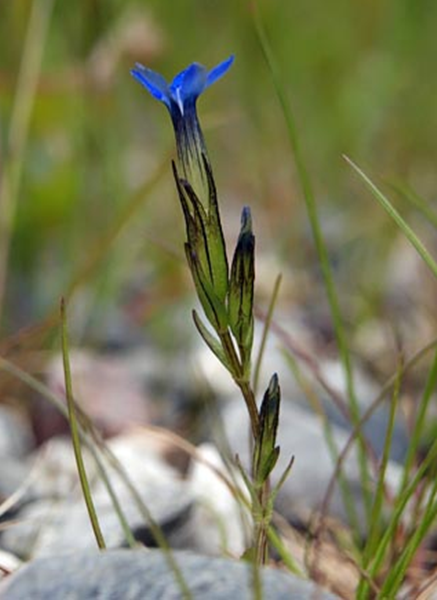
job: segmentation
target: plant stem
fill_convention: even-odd
[[[270,493],[270,481],[268,478],[261,487],[258,493],[258,499],[261,510],[261,514],[257,520],[256,524],[255,539],[255,559],[257,564],[264,565],[268,562],[268,532],[270,520],[268,512],[268,505]]]
[[[255,440],[257,439],[259,432],[259,419],[258,412],[254,395],[252,388],[247,380],[244,380],[236,382],[241,391],[247,406],[249,412],[251,423],[252,433]]]
[[[259,417],[254,394],[249,382],[244,376],[243,369],[237,354],[231,337],[228,331],[220,334],[220,340],[228,361],[232,368],[232,375],[236,383],[241,391],[249,413],[251,428],[254,439],[257,439],[259,428]]]
[[[232,375],[242,394],[246,404],[249,413],[252,435],[255,443],[260,434],[260,426],[259,415],[254,393],[249,381],[244,374],[244,370],[236,351],[231,337],[228,331],[220,335],[220,337],[223,349],[232,368]],[[256,564],[263,565],[267,563],[268,559],[268,532],[270,519],[269,514],[270,478],[268,478],[260,487],[256,493],[257,497],[252,503],[251,511],[255,529],[254,539],[255,559]],[[252,465],[252,477],[255,481],[256,475]]]

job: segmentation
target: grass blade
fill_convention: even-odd
[[[419,254],[432,273],[437,279],[437,264],[432,257],[430,253],[411,228],[406,222],[388,199],[367,176],[351,159],[344,155],[345,159],[349,164],[363,180],[374,196],[410,242]]]
[[[274,309],[276,305],[282,279],[282,275],[279,273],[275,281],[268,309],[267,314],[264,320],[264,325],[259,349],[254,366],[253,385],[253,390],[256,397],[258,388],[261,365],[268,336],[272,320]]]
[[[437,229],[437,214],[430,208],[429,203],[415,192],[406,186],[399,183],[388,182],[389,186],[408,201],[412,205],[424,216],[426,221],[431,224]]]

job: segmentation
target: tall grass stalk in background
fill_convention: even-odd
[[[273,52],[268,38],[256,0],[252,3],[254,23],[258,39],[267,64],[278,99],[283,113],[299,179],[310,223],[324,281],[340,357],[343,367],[352,422],[355,426],[359,421],[360,415],[354,387],[352,364],[346,336],[342,320],[340,307],[329,260],[328,251],[325,244],[318,215],[317,207],[310,180],[301,149],[294,116],[287,97],[282,78],[276,65]],[[361,434],[358,439],[359,461],[363,497],[368,523],[370,519],[371,503],[371,492],[369,482],[369,470],[364,439]],[[352,527],[358,532],[358,518],[346,482],[342,486],[345,504]]]
[[[31,9],[18,77],[15,95],[6,144],[4,164],[0,177],[0,319],[2,315],[6,285],[10,244],[19,194],[19,187],[24,161],[28,131],[38,83],[44,46],[46,41],[54,0],[34,0],[31,4]]]
[[[254,327],[253,301],[255,272],[255,238],[252,231],[251,210],[246,206],[242,211],[240,232],[230,268],[228,262],[225,238],[222,227],[215,180],[197,114],[196,103],[201,93],[224,75],[233,63],[232,56],[209,71],[199,63],[194,63],[177,75],[170,84],[159,74],[137,63],[131,74],[156,98],[168,108],[175,132],[178,163],[173,165],[173,173],[186,226],[185,252],[197,294],[208,324],[204,322],[197,312],[193,311],[194,322],[201,336],[210,349],[229,372],[240,390],[248,411],[253,441],[253,451],[250,477],[242,470],[243,476],[251,496],[251,509],[254,527],[253,546],[247,551],[255,557],[255,564],[265,564],[268,559],[268,533],[275,495],[291,469],[291,461],[275,490],[270,490],[270,477],[279,456],[279,448],[276,444],[280,405],[280,389],[277,376],[273,374],[259,410],[251,381],[251,361]]]

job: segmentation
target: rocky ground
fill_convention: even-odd
[[[12,406],[0,406],[0,516],[0,539],[1,597],[14,600],[31,598],[183,598],[179,572],[194,598],[253,597],[254,573],[250,564],[235,560],[245,551],[250,534],[250,518],[231,492],[233,485],[245,489],[239,474],[228,462],[237,452],[243,464],[248,464],[248,424],[243,402],[215,360],[200,345],[189,361],[169,363],[143,348],[118,354],[72,353],[73,376],[77,400],[104,436],[83,449],[95,505],[108,551],[98,553],[80,487],[67,425],[56,408],[41,397],[35,397],[30,413],[19,412]],[[332,544],[325,542],[317,557],[317,583],[311,582],[305,535],[315,512],[323,507],[327,519],[341,528],[348,518],[338,484],[325,505],[326,492],[335,468],[323,431],[321,415],[312,409],[292,374],[283,353],[281,339],[276,334],[269,341],[260,380],[265,381],[273,370],[280,372],[283,397],[279,436],[281,451],[278,476],[291,456],[295,457],[294,467],[278,498],[276,523],[284,544],[293,557],[298,575],[287,570],[276,553],[272,565],[261,572],[262,588],[267,598],[308,598],[351,597],[358,574]],[[309,365],[304,374],[330,418],[332,439],[339,450],[345,446],[352,428],[331,395],[344,396],[344,384],[338,364],[328,359],[320,361],[318,377]],[[399,418],[387,473],[387,487],[396,487],[409,436]],[[362,513],[362,498],[355,445],[345,458],[344,471],[358,515]],[[388,413],[384,406],[373,414],[366,430],[376,460],[381,454]],[[138,546],[128,549],[128,541],[95,461],[96,455],[103,466]],[[60,357],[47,363],[44,379],[52,393],[63,399],[63,379]],[[369,375],[358,371],[358,397],[363,410],[375,399],[378,389]],[[171,557],[158,545],[150,519],[163,531],[171,549]]]

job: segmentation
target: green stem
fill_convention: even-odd
[[[220,339],[222,346],[232,370],[232,375],[242,394],[246,404],[249,414],[252,432],[254,439],[257,439],[259,428],[259,419],[257,407],[254,394],[249,382],[244,376],[243,369],[237,354],[231,337],[228,331],[220,334]]]
[[[257,498],[252,501],[252,506],[251,511],[255,529],[254,543],[255,551],[255,563],[262,566],[268,562],[268,532],[270,521],[269,508],[270,482],[269,477],[262,485],[257,493]],[[232,369],[232,375],[242,394],[246,404],[249,414],[253,438],[256,442],[260,434],[260,430],[259,415],[254,393],[249,381],[246,379],[243,367],[239,359],[229,332],[226,332],[220,335],[222,346]],[[252,478],[256,480],[256,473],[252,472]]]

